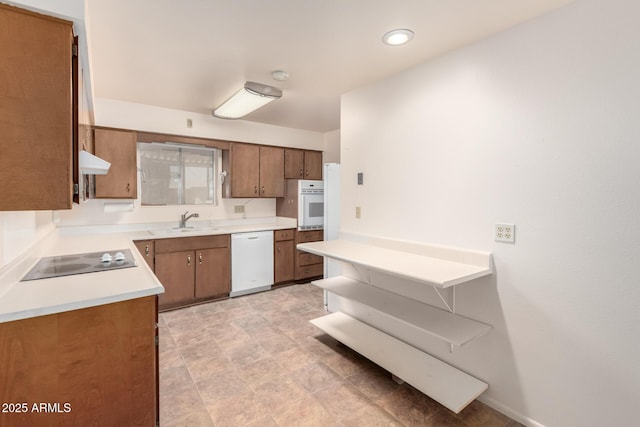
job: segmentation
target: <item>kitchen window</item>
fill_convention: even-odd
[[[215,186],[216,167],[218,155],[218,150],[212,148],[182,144],[166,143],[138,143],[138,155],[140,164],[141,184],[141,202],[143,206],[192,205],[217,205]]]

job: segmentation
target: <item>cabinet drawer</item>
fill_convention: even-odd
[[[323,239],[323,230],[314,230],[310,231],[298,231],[297,236],[298,234],[298,243],[312,242],[317,241],[322,241]]]
[[[320,276],[324,275],[323,274],[323,264],[314,264],[307,266],[299,267],[297,270],[297,275],[296,279],[298,280],[303,279]]]
[[[280,241],[293,240],[295,235],[295,229],[285,229],[281,230],[275,230],[274,233],[274,241]]]
[[[306,252],[300,251],[298,251],[298,265],[301,266],[305,266],[314,264],[318,264],[323,262],[323,257],[318,255],[312,254]]]
[[[223,235],[200,236],[188,237],[182,237],[159,239],[155,240],[155,249],[156,253],[162,253],[211,248],[228,247],[230,246],[230,234],[225,234]]]

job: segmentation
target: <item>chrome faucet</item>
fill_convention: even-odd
[[[199,214],[198,213],[194,213],[190,215],[187,216],[188,212],[188,211],[181,215],[180,223],[179,224],[179,228],[186,228],[186,223],[189,219],[193,217],[198,218],[199,216]]]

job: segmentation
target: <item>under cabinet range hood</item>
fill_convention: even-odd
[[[111,164],[108,162],[90,153],[85,150],[81,150],[79,154],[79,168],[81,174],[90,175],[106,175],[108,172]]]

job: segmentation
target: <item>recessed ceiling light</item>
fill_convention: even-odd
[[[387,32],[383,35],[382,39],[383,43],[388,44],[386,45],[396,46],[404,44],[412,40],[414,36],[413,30],[406,29],[398,29]]]
[[[289,73],[283,70],[277,70],[272,72],[272,78],[277,81],[286,81],[289,77]]]

